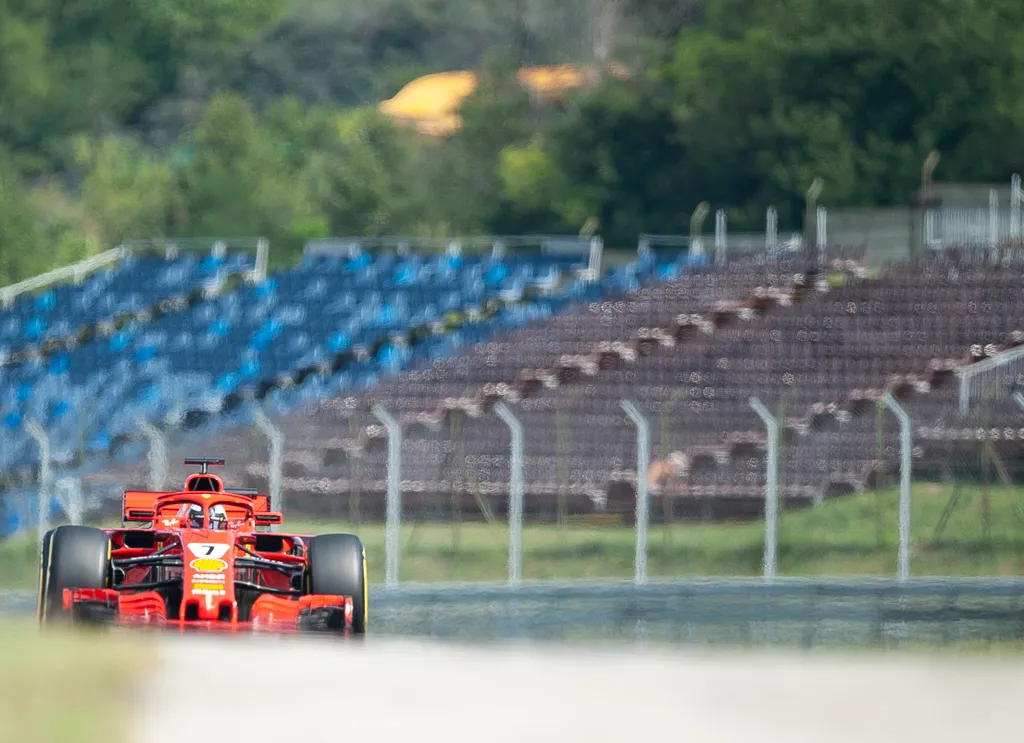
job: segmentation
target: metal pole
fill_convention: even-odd
[[[724,209],[718,209],[716,213],[715,240],[715,259],[716,265],[724,265],[727,257],[726,253],[727,249],[727,221],[726,214]]]
[[[146,419],[139,419],[137,423],[138,430],[150,441],[150,447],[147,457],[149,465],[149,477],[147,486],[149,490],[154,492],[163,490],[167,482],[168,462],[166,442],[160,430]]]
[[[396,419],[381,405],[375,405],[372,410],[373,415],[388,429],[388,453],[385,552],[385,586],[390,587],[397,586],[399,562],[401,514],[401,458],[402,436],[401,428]]]
[[[522,540],[524,500],[524,435],[522,425],[505,403],[500,401],[493,406],[496,413],[508,427],[511,435],[510,454],[510,474],[509,513],[508,517],[509,529],[508,579],[510,584],[519,584],[522,574]]]
[[[25,423],[25,428],[38,445],[40,454],[40,465],[38,481],[37,537],[41,546],[45,534],[48,530],[48,509],[51,490],[52,473],[51,464],[51,447],[48,435],[38,422],[33,419],[28,419]]]
[[[1020,174],[1014,174],[1011,179],[1010,232],[1014,242],[1013,247],[1018,250],[1020,246],[1015,243],[1021,238],[1021,198],[1024,191],[1021,187],[1021,178]]]
[[[703,222],[710,210],[710,206],[707,201],[702,201],[695,209],[691,217],[690,226],[690,240],[689,247],[691,255],[703,255],[703,241],[701,233]]]
[[[266,280],[269,260],[269,241],[265,238],[259,238],[257,242],[257,249],[254,269],[255,279],[261,283]]]
[[[588,281],[591,283],[600,281],[603,250],[603,240],[599,237],[593,235],[590,239],[590,248],[588,264]]]
[[[816,208],[818,196],[820,196],[824,186],[824,181],[820,177],[816,177],[808,189],[805,195],[805,230],[804,228],[805,255],[810,256],[810,251],[814,249],[814,243],[816,236],[811,234],[810,229],[810,221],[817,216]]]
[[[990,189],[989,198],[988,233],[988,240],[990,247],[994,249],[998,247],[998,242],[999,238],[998,231],[998,196],[997,189]]]
[[[778,480],[779,468],[779,428],[778,421],[758,398],[750,397],[749,404],[765,424],[767,431],[766,475],[765,498],[765,526],[763,568],[764,580],[771,582],[775,577],[777,566],[777,539],[779,496]]]
[[[283,436],[279,429],[273,425],[262,409],[256,408],[253,418],[255,425],[268,440],[269,456],[268,489],[272,509],[284,513],[284,497],[282,485],[283,475],[283,451],[284,447]]]
[[[649,509],[647,479],[650,463],[650,434],[649,423],[631,401],[624,399],[619,404],[634,423],[637,429],[636,512],[635,581],[639,585],[646,582],[647,574],[647,537],[649,518]]]
[[[908,413],[889,392],[882,397],[884,403],[899,421],[901,443],[899,528],[898,578],[902,581],[908,581],[910,572],[909,553],[911,518],[911,484],[912,462],[912,424]]]
[[[819,266],[827,266],[827,209],[823,206],[818,206],[816,212],[816,237],[818,256],[818,262]]]
[[[961,417],[966,416],[969,409],[969,382],[967,377],[959,373],[955,376],[957,376],[959,388],[958,391],[958,412]]]
[[[920,198],[918,202],[922,211],[923,225],[923,231],[922,246],[927,249],[935,243],[935,215],[930,202],[933,174],[939,163],[941,157],[937,151],[931,150],[922,165]],[[911,259],[918,254],[916,242],[912,240],[911,247]]]
[[[54,489],[60,503],[72,524],[79,525],[83,522],[83,514],[80,484],[78,478],[66,477],[55,480]]]

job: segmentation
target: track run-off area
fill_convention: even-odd
[[[781,580],[770,586],[756,580],[670,581],[642,586],[616,581],[425,585],[370,590],[370,635],[358,638],[151,634],[159,665],[136,689],[137,702],[127,706],[133,741],[155,743],[199,735],[203,740],[319,736],[375,741],[620,741],[644,738],[788,743],[1017,741],[1019,737],[1019,700],[1024,692],[1024,665],[1018,655],[956,653],[956,646],[1019,639],[1024,588],[1018,579],[920,579],[899,585],[891,581]],[[0,593],[0,614],[30,616],[36,606],[33,593]],[[907,652],[879,649],[907,644]]]
[[[349,739],[367,743],[406,741],[458,743],[586,740],[591,743],[654,740],[713,741],[717,743],[831,743],[1007,741],[1020,739],[1019,705],[1024,686],[1024,664],[1014,660],[864,654],[846,655],[755,650],[711,652],[648,646],[590,648],[539,643],[508,645],[453,644],[449,641],[369,636],[354,642],[284,637],[219,637],[190,635],[159,638],[163,667],[142,687],[134,740],[161,743],[197,736],[204,740]]]

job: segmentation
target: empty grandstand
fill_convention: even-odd
[[[509,480],[507,428],[488,408],[500,398],[513,404],[526,430],[527,515],[536,519],[598,511],[632,513],[636,438],[618,403],[628,397],[655,423],[654,444],[664,476],[656,480],[655,512],[669,504],[679,516],[755,516],[763,508],[765,430],[748,401],[757,395],[778,412],[787,430],[781,478],[783,497],[797,505],[870,487],[897,470],[899,449],[894,424],[879,430],[876,414],[882,394],[889,390],[911,407],[925,443],[914,453],[922,466],[951,455],[950,429],[976,442],[977,417],[958,418],[955,371],[1019,344],[1024,312],[1019,300],[1024,278],[1019,266],[995,268],[947,255],[871,277],[854,264],[846,267],[840,287],[794,264],[751,261],[704,267],[619,299],[593,303],[535,326],[502,334],[457,357],[408,372],[358,397],[339,398],[284,422],[292,464],[286,486],[293,498],[304,490],[315,499],[324,492],[382,494],[386,486],[385,429],[364,413],[377,403],[399,415],[406,428],[402,476],[406,510],[412,513],[443,510],[454,490],[468,517],[480,512],[480,495],[488,499],[487,508],[502,513]],[[1019,410],[1004,408],[999,421],[1015,430]],[[1012,434],[1005,456],[1020,455]],[[249,471],[259,476],[266,469],[254,464]]]
[[[566,302],[597,297],[620,273],[595,281],[601,242],[593,239],[493,239],[464,253],[459,243],[421,241],[417,252],[399,244],[393,250],[377,250],[372,240],[311,245],[306,258],[293,268],[263,277],[266,255],[210,240],[204,256],[169,244],[157,255],[146,245],[124,246],[103,259],[52,276],[77,281],[48,289],[46,277],[5,291],[14,304],[0,316],[6,347],[3,420],[7,430],[0,452],[0,467],[7,477],[8,495],[4,500],[9,529],[26,520],[26,509],[13,494],[21,484],[32,490],[40,460],[35,424],[46,430],[50,464],[78,473],[107,467],[109,458],[130,459],[146,451],[139,427],[146,423],[186,430],[245,421],[251,401],[278,412],[336,393],[360,391],[375,383],[378,375],[396,372],[415,359],[443,357],[499,328],[510,327],[557,312]],[[14,294],[29,289],[44,289],[34,296]]]
[[[386,431],[371,409],[384,405],[403,425],[402,487],[406,512],[424,518],[502,516],[509,487],[508,430],[491,408],[498,399],[508,402],[525,426],[526,516],[535,521],[598,513],[629,516],[635,496],[636,436],[619,403],[630,398],[652,422],[655,460],[648,474],[655,517],[751,517],[763,511],[765,430],[748,399],[760,397],[785,423],[780,492],[795,506],[874,486],[898,468],[898,443],[893,422],[879,426],[877,402],[889,390],[912,409],[917,430],[916,465],[941,471],[941,463],[997,437],[1000,462],[1020,457],[1022,436],[1013,404],[990,411],[960,411],[957,371],[1023,344],[1024,267],[1014,254],[995,264],[982,253],[946,251],[872,276],[855,260],[836,260],[825,272],[789,255],[765,255],[710,265],[700,256],[642,251],[629,263],[601,271],[599,252],[589,239],[537,238],[533,250],[507,239],[464,248],[444,241],[416,245],[354,240],[311,245],[300,264],[262,279],[250,254],[215,251],[206,256],[131,255],[77,283],[18,300],[2,316],[7,355],[4,396],[5,531],[31,523],[29,501],[16,495],[33,490],[40,454],[29,420],[39,422],[49,436],[52,462],[101,494],[148,482],[147,443],[139,428],[148,423],[169,431],[174,463],[202,448],[228,456],[228,477],[242,485],[268,487],[268,464],[252,445],[249,425],[255,404],[270,413],[286,437],[283,483],[291,510],[311,515],[350,514],[355,500],[361,517],[381,517],[387,483]],[[1014,380],[996,377],[1006,401]]]

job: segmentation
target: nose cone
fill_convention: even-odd
[[[181,617],[209,621],[237,621],[237,604],[234,590],[233,533],[203,528],[192,530],[182,536],[184,540],[183,594],[181,612]]]

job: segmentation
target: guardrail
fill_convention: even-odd
[[[226,250],[254,250],[256,255],[254,268],[248,274],[252,280],[262,281],[266,278],[270,243],[264,238],[152,238],[129,241],[117,247],[100,253],[82,260],[0,288],[0,307],[10,307],[16,298],[22,294],[70,280],[78,284],[88,275],[122,260],[134,252],[163,251],[167,257],[172,257],[182,250],[208,250],[215,255],[223,255]]]
[[[482,584],[425,584],[370,590],[371,631],[379,633],[487,640],[505,638],[536,639],[640,639],[691,644],[830,646],[866,646],[1024,639],[1024,578],[946,578],[899,580],[787,578],[767,582],[757,579],[651,581],[640,586],[630,581],[535,582]]]
[[[392,247],[400,253],[412,250],[446,252],[455,256],[465,251],[478,252],[489,251],[493,257],[500,257],[511,251],[521,251],[527,249],[537,249],[543,255],[568,255],[577,254],[587,257],[586,278],[592,282],[600,278],[604,244],[600,236],[550,235],[476,236],[444,237],[396,236],[344,236],[310,239],[305,244],[304,255],[354,255],[357,250],[378,250]]]
[[[1017,379],[1024,369],[1024,346],[1018,346],[972,364],[968,364],[956,370],[955,374],[958,380],[958,390],[959,412],[961,416],[966,416],[970,410],[980,399],[990,396],[1006,396],[1009,385],[1005,383]]]
[[[129,253],[128,249],[124,247],[118,247],[98,254],[70,265],[64,266],[4,287],[0,288],[0,305],[8,308],[19,295],[60,282],[71,280],[79,282],[87,275],[122,259]]]
[[[415,636],[482,641],[510,639],[565,640],[643,640],[700,645],[865,647],[1017,640],[1024,639],[1024,578],[918,578],[904,582],[886,579],[781,578],[770,582],[756,579],[686,580],[651,581],[640,586],[630,581],[525,581],[520,583],[406,584],[400,587],[370,586],[370,634]],[[0,591],[0,614],[30,614],[35,608],[34,593]]]

